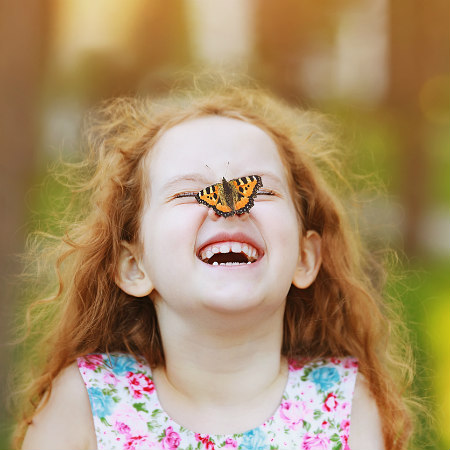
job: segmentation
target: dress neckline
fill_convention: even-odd
[[[293,372],[290,368],[290,364],[286,361],[287,366],[286,369],[288,373],[283,391],[277,406],[270,416],[262,423],[249,429],[238,433],[226,434],[212,434],[197,432],[190,429],[182,425],[170,416],[162,405],[159,398],[158,392],[155,385],[153,394],[154,398],[153,402],[155,407],[160,410],[162,414],[166,417],[168,422],[171,426],[179,428],[189,435],[206,436],[219,440],[228,437],[240,436],[253,431],[254,430],[267,427],[269,422],[274,419],[275,416],[279,414],[283,401],[289,393],[293,378]],[[153,372],[146,362],[145,365],[154,384]]]

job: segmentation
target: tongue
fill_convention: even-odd
[[[221,263],[231,262],[242,263],[247,263],[248,261],[247,257],[244,254],[240,253],[235,253],[232,252],[228,253],[218,253],[213,255],[208,261],[209,264],[213,264],[214,262]]]

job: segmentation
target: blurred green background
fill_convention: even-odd
[[[417,361],[415,392],[429,405],[433,420],[421,419],[419,449],[448,449],[450,445],[450,136],[449,3],[444,0],[321,0],[83,0],[43,0],[36,2],[0,0],[0,194],[1,198],[0,245],[0,448],[7,448],[12,422],[5,401],[12,388],[8,383],[8,371],[16,362],[12,349],[5,344],[12,336],[11,322],[19,300],[10,281],[22,269],[15,255],[23,250],[25,235],[36,226],[45,226],[47,216],[56,209],[61,187],[50,182],[42,184],[48,165],[61,154],[71,159],[79,150],[79,131],[85,111],[105,98],[120,95],[165,93],[180,71],[205,66],[248,74],[288,101],[333,114],[352,153],[351,166],[360,175],[373,175],[386,186],[386,196],[373,198],[369,192],[361,191],[361,215],[366,236],[375,246],[391,246],[402,255],[402,278],[389,287],[402,301]]]

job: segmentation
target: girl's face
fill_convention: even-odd
[[[207,116],[178,124],[164,133],[146,161],[150,180],[147,205],[144,209],[141,226],[141,241],[143,245],[142,266],[154,287],[151,297],[182,314],[196,313],[205,308],[228,313],[239,312],[258,307],[274,310],[283,306],[299,260],[299,224],[289,190],[284,168],[275,143],[263,130],[254,125],[239,120],[215,116]],[[207,186],[220,182],[224,176],[229,180],[248,175],[260,175],[263,183],[262,195],[258,195],[250,212],[226,218],[216,215],[212,209],[198,203],[193,195]],[[204,260],[218,249],[222,252],[243,252],[256,260],[250,264],[229,265],[212,265]],[[192,196],[176,197],[184,193],[192,193]],[[266,191],[272,191],[274,195],[266,195]]]

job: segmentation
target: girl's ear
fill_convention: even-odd
[[[301,239],[300,248],[300,254],[296,270],[295,271],[292,283],[298,288],[304,289],[310,286],[316,278],[322,262],[321,251],[321,237],[317,232],[309,230]]]
[[[154,287],[151,281],[141,263],[135,256],[136,252],[133,245],[125,241],[121,241],[122,248],[119,260],[115,281],[118,286],[127,294],[137,297],[143,297],[150,294]]]

